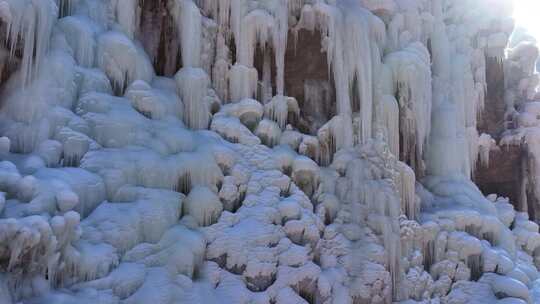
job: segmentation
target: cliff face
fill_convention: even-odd
[[[540,107],[535,64],[539,49],[525,37],[509,39],[513,29],[510,1],[378,0],[155,0],[0,0],[0,17],[6,43],[1,52],[3,86],[0,107],[0,303],[243,303],[540,303],[540,235],[535,220],[540,219],[539,161]]]

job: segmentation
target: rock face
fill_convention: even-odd
[[[157,74],[170,77],[176,73],[181,67],[180,47],[177,30],[174,25],[174,21],[170,12],[167,8],[167,0],[157,0],[155,1],[140,1],[141,9],[141,17],[139,33],[140,33],[140,40],[148,54],[151,54],[151,59],[154,65]]]
[[[320,33],[302,29],[295,33],[289,33],[287,47],[287,51],[285,57],[285,75],[291,75],[285,78],[285,86],[286,94],[295,97],[299,103],[301,116],[298,127],[302,131],[309,134],[315,134],[320,127],[334,116],[336,112],[335,103],[335,89],[329,75],[329,65],[327,61],[327,55],[322,49]]]
[[[490,151],[489,162],[488,167],[478,163],[474,180],[482,192],[487,193],[497,193],[502,196],[510,198],[517,210],[525,210],[523,205],[520,205],[522,200],[521,195],[521,187],[523,179],[522,175],[523,173],[522,163],[525,156],[521,147],[512,145],[506,147],[504,146]]]
[[[481,118],[478,124],[478,129],[479,133],[485,133],[491,135],[494,139],[499,139],[505,129],[505,124],[506,120],[505,115],[505,76],[504,63],[492,57],[486,57],[486,72],[485,70],[487,87],[484,109],[481,114]]]
[[[502,196],[509,198],[517,210],[527,211],[527,202],[523,200],[528,196],[533,197],[530,193],[522,195],[522,187],[524,180],[524,173],[523,162],[527,156],[521,145],[517,145],[511,144],[489,149],[489,162],[486,164],[478,163],[476,167],[476,172],[474,178],[475,182],[483,193],[496,193]],[[501,139],[505,130],[514,128],[512,121],[505,117],[506,110],[505,101],[506,87],[504,62],[499,61],[494,58],[486,57],[486,67],[487,87],[485,105],[478,126],[479,133],[483,133],[488,134],[497,141]],[[531,218],[534,218],[534,213],[530,213]]]
[[[108,304],[247,303],[270,304],[307,303],[336,304],[355,303],[540,303],[540,236],[537,221],[540,217],[540,100],[538,75],[533,68],[539,51],[526,37],[509,39],[513,29],[510,1],[376,0],[155,0],[0,0],[0,27],[6,46],[0,49],[2,92],[0,99],[0,303],[91,303]]]

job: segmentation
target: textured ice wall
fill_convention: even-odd
[[[0,17],[7,32],[4,63],[19,61],[19,69],[3,86],[0,121],[0,302],[5,303],[364,303],[539,303],[540,236],[538,226],[498,195],[484,196],[470,180],[478,158],[487,163],[493,141],[477,132],[477,120],[483,109],[486,86],[486,56],[507,63],[509,106],[514,91],[536,97],[537,78],[532,67],[539,52],[533,45],[517,44],[504,54],[513,26],[507,1],[434,1],[184,0],[137,1],[131,0],[0,0]],[[303,113],[295,96],[286,96],[285,54],[290,47],[301,53],[303,45],[288,45],[289,38],[307,31],[321,34],[320,52],[327,56],[330,89],[316,90],[311,79],[306,79],[308,98],[334,104],[337,113],[313,134],[302,134],[297,124]],[[534,135],[526,135],[531,158],[527,186],[535,185]],[[522,124],[535,124],[535,103],[527,103],[520,115]],[[317,95],[330,90],[335,91],[335,100]],[[155,27],[142,24],[156,18],[164,23]],[[165,62],[182,63],[178,66],[161,66]]]

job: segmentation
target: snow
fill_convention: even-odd
[[[490,154],[506,143],[518,143],[526,148],[523,192],[540,198],[538,184],[538,82],[534,67],[539,51],[534,45],[510,36],[513,27],[505,1],[387,0],[383,1],[225,0],[168,0],[162,6],[131,0],[0,0],[0,12],[6,45],[1,51],[3,88],[0,111],[0,303],[150,303],[538,303],[540,235],[534,212],[537,202],[530,198],[528,210],[495,194],[485,197],[471,180],[478,163],[490,168]],[[291,96],[286,53],[292,48],[301,55],[305,46],[297,45],[301,29],[321,36],[320,52],[327,55],[329,79],[302,79],[298,87],[305,97]],[[515,118],[516,130],[506,130],[501,140],[479,128],[480,118],[487,105],[487,62],[494,56],[505,70],[506,118]],[[162,76],[153,65],[159,56],[177,56],[156,51],[174,40],[180,50],[181,65],[167,67],[175,76]],[[162,24],[140,33],[149,7]],[[333,118],[323,111],[329,107],[337,109]],[[160,45],[147,45],[148,34]],[[304,114],[314,118],[306,127]]]

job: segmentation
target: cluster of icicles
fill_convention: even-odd
[[[164,8],[173,21],[183,66],[171,77],[157,76],[152,63],[160,54],[146,51],[140,40],[143,2],[132,0],[4,0],[0,2],[0,17],[7,30],[5,60],[20,67],[5,85],[0,118],[0,258],[0,300],[11,301],[86,303],[163,303],[307,303],[389,303],[393,301],[448,301],[463,298],[472,287],[463,282],[482,277],[478,286],[487,288],[486,301],[532,302],[540,244],[536,226],[503,199],[486,199],[470,181],[480,151],[486,161],[491,140],[487,135],[479,136],[476,126],[486,94],[485,55],[505,60],[503,51],[511,31],[505,1],[465,1],[453,4],[442,0],[395,1],[221,0],[166,0]],[[297,38],[301,30],[321,32],[321,52],[326,53],[337,114],[311,135],[299,132],[294,123],[302,113],[299,101],[286,95],[285,54],[288,48],[289,34]],[[262,49],[263,71],[255,69],[256,48]],[[480,16],[470,12],[485,10],[488,3],[493,13]],[[307,95],[313,102],[322,97],[311,91]]]

